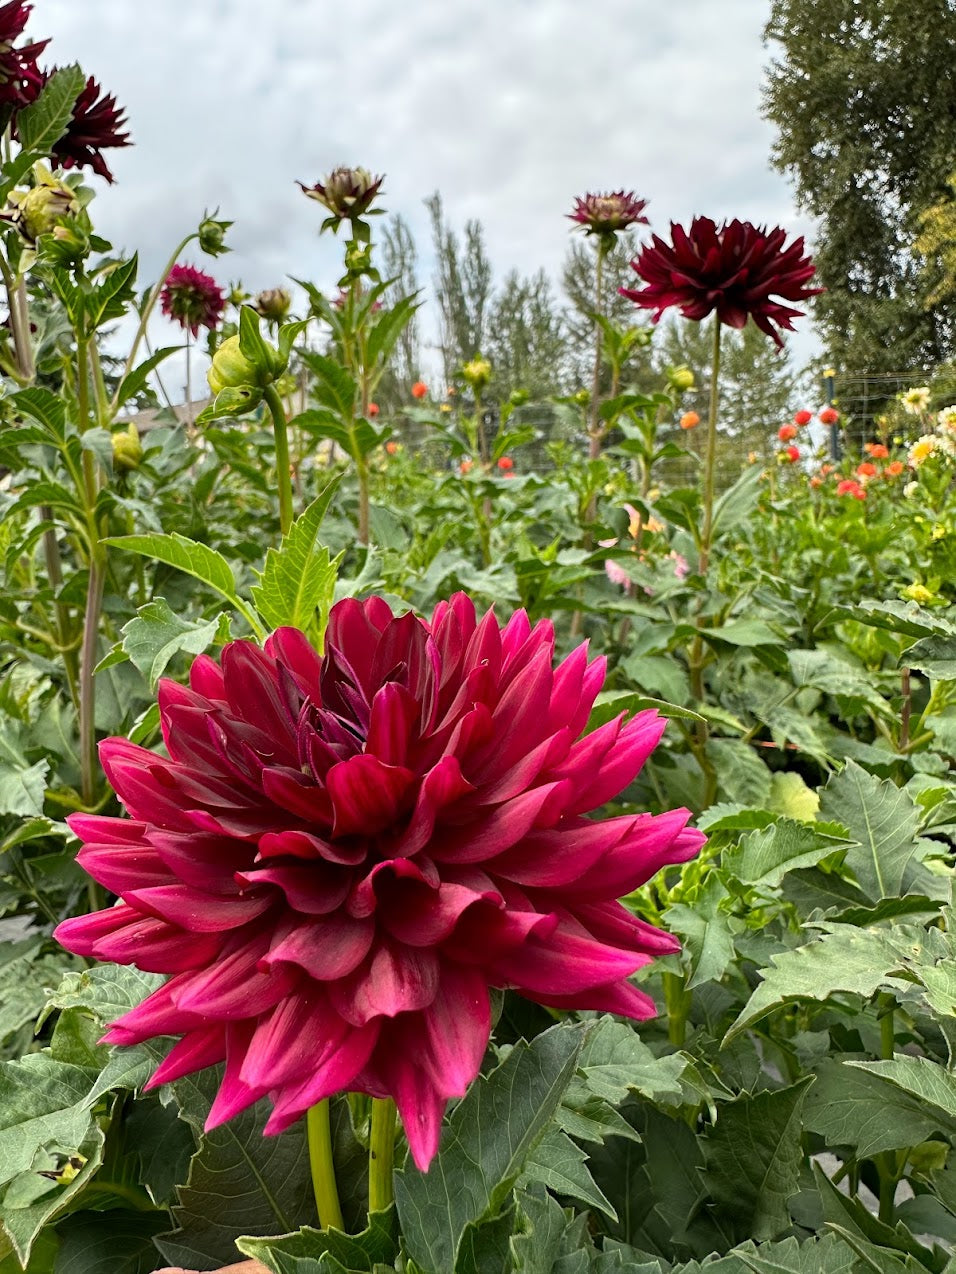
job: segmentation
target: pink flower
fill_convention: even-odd
[[[626,588],[631,583],[630,578],[627,573],[618,563],[611,559],[607,559],[604,564],[606,573],[609,580],[614,585]],[[608,543],[613,545],[617,541],[611,541]]]
[[[685,557],[673,549],[668,556],[674,561],[674,576],[679,580],[683,580],[687,575],[689,571],[689,565]]]
[[[573,211],[567,217],[577,223],[574,228],[583,228],[588,235],[595,234],[609,236],[636,224],[649,224],[644,212],[647,201],[636,196],[633,191],[627,192],[623,190],[598,194],[592,193],[576,198]]]
[[[200,325],[214,331],[218,327],[225,304],[224,294],[211,276],[191,266],[177,264],[170,270],[161,294],[161,311],[197,337]]]
[[[70,951],[170,975],[162,987],[112,1025],[107,1041],[122,1045],[169,1034],[182,1036],[149,1082],[152,1087],[224,1060],[226,1071],[206,1127],[219,1125],[266,1095],[274,1105],[266,1131],[278,1134],[322,1099],[343,1089],[396,1098],[415,1163],[424,1169],[436,1152],[445,1102],[464,1093],[477,1074],[491,1034],[489,987],[506,987],[555,1008],[587,1008],[646,1019],[655,1007],[628,977],[678,943],[616,902],[668,864],[692,858],[703,841],[683,810],[596,820],[586,817],[630,784],[661,737],[665,722],[652,709],[581,735],[606,671],[603,657],[588,663],[586,643],[553,668],[553,625],[516,613],[502,629],[492,611],[478,621],[473,603],[460,593],[423,621],[410,613],[395,619],[384,599],[345,600],[332,609],[323,658],[296,629],[279,629],[262,649],[247,640],[228,643],[219,665],[205,655],[193,661],[189,687],[163,681],[160,706],[167,758],[116,737],[101,744],[102,763],[130,818],[72,815],[83,868],[121,899],[113,907],[60,924],[56,937]]]

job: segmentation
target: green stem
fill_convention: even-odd
[[[100,614],[105,581],[105,562],[101,550],[94,549],[91,559],[80,659],[79,696],[79,727],[81,743],[81,791],[85,807],[92,807],[95,801],[97,761],[95,721],[95,686],[94,669],[96,665]]]
[[[589,449],[589,459],[597,459],[600,455],[603,432],[601,428],[599,411],[600,407],[600,379],[603,330],[600,323],[595,321],[595,344],[593,364],[590,410]],[[604,259],[610,245],[602,234],[598,239],[595,278],[595,312],[598,318],[603,317],[603,287]]]
[[[721,322],[715,313],[713,332],[711,378],[704,467],[703,500],[703,512],[699,574],[706,575],[709,563],[713,524],[714,486],[719,392],[719,376],[721,356]]]
[[[662,976],[666,1010],[668,1019],[668,1039],[672,1046],[679,1049],[685,1044],[687,1016],[690,1004],[690,997],[686,989],[683,973],[664,972]]]
[[[338,1193],[332,1152],[329,1103],[328,1098],[309,1109],[307,1116],[307,1135],[313,1188],[320,1225],[325,1229],[334,1228],[344,1231],[344,1223]]]
[[[886,993],[881,993],[877,1001],[878,1009],[880,1013],[881,1055],[881,1060],[892,1060],[895,1052],[895,1013],[896,1001],[892,994]]]
[[[369,1167],[369,1213],[386,1210],[394,1199],[393,1177],[394,1150],[397,1119],[396,1105],[391,1098],[373,1099],[372,1106]]]
[[[264,397],[273,418],[275,445],[281,534],[285,536],[289,533],[293,522],[293,499],[287,422],[281,398],[274,385],[270,384],[265,388]]]
[[[144,337],[150,316],[159,298],[169,272],[176,263],[179,256],[190,242],[197,237],[197,232],[192,232],[179,243],[166,264],[159,278],[151,291],[141,314],[140,321],[126,362],[117,383],[117,388],[110,406],[110,415],[114,416],[118,407],[119,391],[123,381],[133,367],[140,345]]]

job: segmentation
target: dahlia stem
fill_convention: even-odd
[[[337,1188],[332,1150],[329,1100],[325,1099],[309,1109],[307,1113],[307,1135],[313,1190],[320,1224],[323,1229],[335,1228],[344,1231],[344,1223]]]
[[[372,1103],[369,1167],[369,1213],[387,1209],[394,1199],[393,1178],[394,1151],[398,1111],[392,1098],[375,1098]]]
[[[713,525],[714,486],[719,390],[718,386],[721,356],[721,322],[715,312],[713,332],[711,378],[705,452],[703,494],[703,518],[701,540],[699,572],[702,576],[706,575],[709,563]]]
[[[595,342],[590,410],[589,447],[589,459],[597,459],[600,455],[603,432],[600,421],[600,382],[601,358],[603,343],[603,331],[600,320],[603,316],[603,276],[604,259],[610,245],[605,236],[601,235],[598,240],[595,277]]]
[[[287,421],[281,398],[274,385],[270,383],[264,391],[264,397],[273,418],[275,445],[281,534],[285,536],[290,531],[293,521],[293,501]]]
[[[192,347],[191,334],[187,327],[185,336],[185,414],[187,427],[191,428],[193,424],[191,401],[192,388],[191,383],[191,351]]]

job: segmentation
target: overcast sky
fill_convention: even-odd
[[[666,234],[670,219],[735,216],[808,232],[787,184],[768,164],[773,130],[758,115],[765,54],[761,41],[768,0],[385,0],[35,0],[30,34],[54,37],[47,58],[60,63],[76,60],[125,106],[135,146],[107,155],[117,181],[111,189],[94,177],[99,195],[92,210],[99,229],[120,248],[141,250],[144,283],[158,272],[168,252],[209,207],[236,221],[228,239],[235,251],[213,263],[193,253],[193,262],[254,291],[298,274],[332,290],[342,242],[316,233],[323,209],[299,193],[295,178],[311,184],[340,162],[386,173],[384,206],[408,219],[419,245],[421,282],[430,281],[432,266],[425,197],[438,188],[452,226],[479,217],[498,279],[513,267],[526,274],[543,267],[557,279],[572,224],[563,218],[578,193],[624,187],[648,199],[652,228]],[[806,320],[793,352],[801,360],[814,350]]]

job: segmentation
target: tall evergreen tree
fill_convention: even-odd
[[[594,321],[592,317],[596,307],[595,278],[596,243],[586,240],[573,239],[570,245],[563,264],[562,279],[565,294],[570,304],[566,317],[571,373],[576,385],[590,388],[594,353]],[[631,301],[620,295],[619,288],[634,285],[635,276],[630,264],[637,253],[637,238],[633,233],[621,232],[604,258],[602,297],[602,313],[619,325],[645,324],[645,316],[639,313]],[[634,355],[634,367],[627,370],[634,372],[641,361],[646,359],[646,352],[637,349]]]
[[[521,278],[516,271],[510,272],[492,305],[486,351],[492,363],[494,374],[493,395],[503,400],[515,389],[525,389],[533,399],[541,399],[566,390],[569,384],[568,341],[566,326],[556,303],[550,280],[543,270],[528,278]]]
[[[394,304],[404,298],[415,294],[419,288],[417,277],[417,250],[410,227],[400,214],[392,214],[384,225],[381,244],[383,278],[393,280],[386,294],[387,304]],[[403,330],[395,349],[390,370],[399,384],[409,384],[420,377],[421,369],[420,331],[416,314]]]
[[[764,94],[764,114],[778,129],[773,162],[794,181],[800,205],[817,219],[814,254],[825,293],[814,303],[831,358],[841,370],[882,372],[934,366],[951,352],[956,328],[956,297],[938,295],[939,263],[913,251],[922,213],[945,197],[954,159],[953,122],[956,117],[956,78],[951,70],[956,39],[955,0],[773,0],[764,38],[774,49]]]

